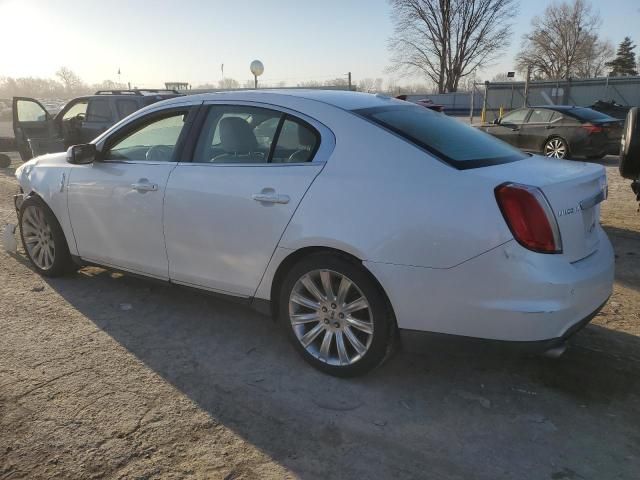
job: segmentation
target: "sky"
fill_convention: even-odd
[[[403,78],[385,72],[390,56],[386,44],[393,30],[390,5],[385,0],[22,0],[0,0],[0,76],[28,76],[53,77],[61,65],[70,68],[88,83],[119,79],[117,72],[121,71],[120,81],[140,87],[161,87],[165,81],[182,81],[197,85],[221,80],[221,64],[224,64],[224,76],[234,78],[242,83],[251,78],[249,64],[256,58],[263,62],[265,70],[260,80],[272,84],[283,81],[289,85],[308,80],[323,81],[352,73],[354,84],[360,79],[382,77],[387,81],[394,79],[398,84],[417,83],[423,80],[418,77]],[[617,45],[627,34],[640,44],[640,0],[591,0],[603,19],[600,35]],[[519,13],[514,22],[511,44],[494,64],[484,66],[476,77],[489,80],[496,74],[514,69],[514,60],[523,34],[529,30],[531,19],[540,14],[552,0],[521,0]]]

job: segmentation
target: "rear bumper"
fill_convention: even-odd
[[[389,297],[400,328],[495,340],[522,342],[556,341],[570,335],[596,314],[611,294],[614,274],[614,257],[611,245],[603,230],[599,229],[599,249],[585,259],[571,263],[559,255],[545,255],[528,251],[514,241],[509,242],[451,269],[434,269],[372,263],[364,263],[379,280]]]
[[[543,354],[558,349],[560,354],[564,350],[569,339],[589,324],[607,303],[608,299],[595,310],[567,330],[562,336],[550,339],[537,341],[507,341],[447,335],[415,330],[400,329],[400,338],[404,349],[420,351],[430,347],[424,347],[427,342],[437,340],[440,345],[446,344],[449,348],[456,346],[455,350],[464,350],[469,347],[488,346],[499,349],[528,354]]]

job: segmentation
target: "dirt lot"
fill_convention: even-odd
[[[305,365],[270,320],[243,307],[179,288],[159,285],[91,267],[63,279],[45,280],[33,273],[23,255],[0,254],[0,479],[33,478],[290,478],[587,479],[640,478],[640,217],[627,182],[619,179],[614,159],[606,163],[611,194],[603,209],[603,221],[617,252],[617,277],[614,296],[593,324],[576,336],[569,351],[559,360],[527,357],[483,345],[468,346],[439,339],[412,343],[383,367],[361,379],[341,380],[325,376]],[[16,187],[12,169],[0,170],[0,225],[15,219],[10,198]]]

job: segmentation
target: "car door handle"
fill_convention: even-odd
[[[158,190],[158,186],[159,185],[146,182],[141,182],[139,183],[135,183],[131,185],[132,189],[139,191],[139,192],[156,191]]]
[[[290,197],[287,195],[271,193],[262,193],[258,194],[253,194],[252,199],[259,202],[269,203],[286,204],[290,201]]]
[[[515,128],[511,128],[511,131],[518,131],[521,129],[517,127],[513,127]]]
[[[548,125],[544,128],[549,129],[554,129],[555,127],[556,126]]]

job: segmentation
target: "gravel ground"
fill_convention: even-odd
[[[243,307],[195,292],[157,284],[92,267],[62,279],[46,280],[33,273],[23,255],[0,254],[0,480],[23,478],[218,478],[222,479],[271,478],[603,479],[640,477],[640,215],[627,182],[620,179],[613,159],[606,161],[610,184],[610,198],[603,207],[603,221],[617,251],[617,276],[614,296],[594,322],[575,337],[568,352],[558,360],[522,356],[489,345],[467,345],[439,338],[412,343],[381,368],[364,378],[341,380],[325,376],[305,365],[271,321]],[[12,168],[0,170],[0,224],[15,221],[10,198],[16,187]]]

